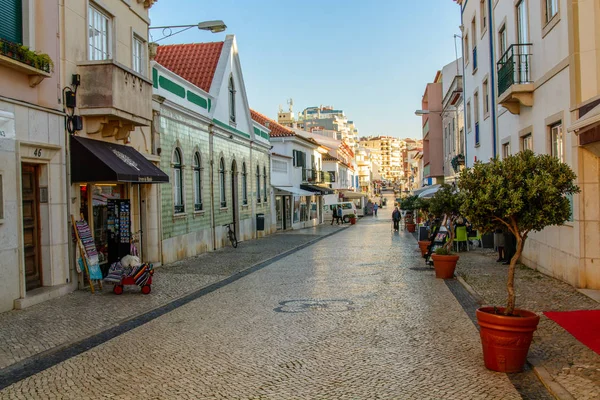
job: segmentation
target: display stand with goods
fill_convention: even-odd
[[[94,288],[93,281],[97,281],[99,289],[102,290],[102,273],[99,265],[98,254],[90,228],[81,214],[81,220],[75,222],[75,218],[71,215],[72,224],[76,242],[77,242],[80,254],[80,259],[78,259],[78,263],[83,264],[84,270],[89,283],[91,292],[94,293]]]

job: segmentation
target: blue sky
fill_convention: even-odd
[[[413,114],[419,108],[425,84],[433,79],[437,70],[455,59],[454,34],[459,34],[460,16],[459,6],[451,0],[344,0],[217,0],[209,1],[187,0],[159,0],[150,10],[151,26],[190,24],[208,20],[221,19],[229,26],[226,32],[218,34],[193,29],[163,40],[162,44],[222,41],[227,33],[236,35],[247,93],[251,107],[275,120],[280,103],[287,110],[286,100],[293,97],[295,113],[309,106],[328,105],[344,110],[348,118],[355,121],[361,136],[385,134],[401,137],[421,137],[421,119]],[[153,31],[154,39],[160,37],[160,31]]]

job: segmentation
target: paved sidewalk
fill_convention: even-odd
[[[586,309],[600,309],[600,304],[577,291],[574,287],[536,271],[523,266],[517,266],[515,285],[517,306],[540,314],[540,322],[529,353],[529,360],[545,368],[554,380],[560,384],[567,391],[573,398],[583,400],[600,399],[600,356],[581,343],[560,326],[542,314],[543,311],[562,311]],[[506,301],[506,280],[508,267],[495,262],[497,253],[487,249],[461,253],[456,272],[482,299],[485,304],[494,305],[504,305]]]
[[[222,280],[261,262],[345,228],[350,225],[334,226],[323,224],[314,228],[278,233],[259,239],[240,243],[237,249],[227,247],[195,257],[157,268],[153,280],[152,293],[146,296],[141,294],[137,286],[125,287],[125,292],[119,296],[112,294],[112,285],[104,285],[104,291],[93,294],[87,291],[77,291],[23,310],[0,313],[0,370],[44,352],[51,352],[114,326],[126,320],[171,302],[185,295]]]

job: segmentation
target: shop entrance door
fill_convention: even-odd
[[[231,167],[231,182],[232,204],[231,202],[234,230],[239,241],[240,238],[239,235],[239,225],[238,218],[239,220],[238,205],[238,192],[237,187],[238,189],[237,178],[237,168],[236,163],[237,162],[233,161]]]
[[[276,229],[279,230],[283,230],[284,228],[284,212],[283,210],[284,206],[283,197],[281,196],[276,196],[275,198],[276,212]]]
[[[40,240],[39,201],[39,166],[31,164],[22,164],[22,198],[23,220],[23,237],[26,289],[28,291],[42,286],[42,274]]]

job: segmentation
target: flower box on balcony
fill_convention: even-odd
[[[29,76],[29,83],[31,87],[35,87],[44,79],[52,75],[54,64],[50,57],[46,54],[38,52],[32,51],[27,47],[0,38],[0,65],[19,71]]]

